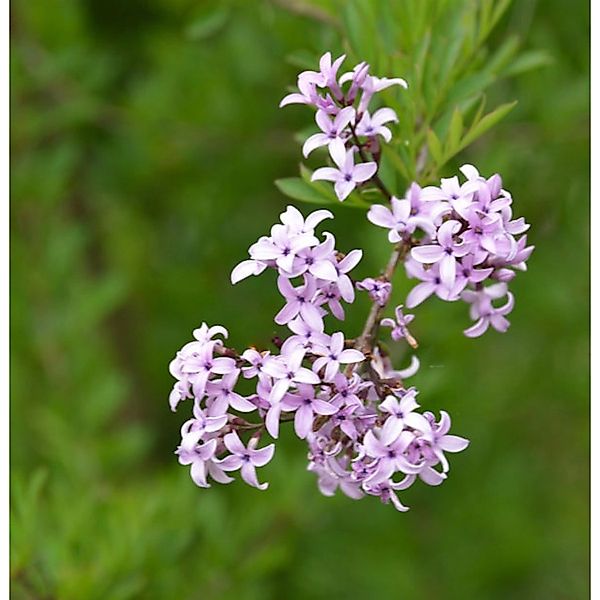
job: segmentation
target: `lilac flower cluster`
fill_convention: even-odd
[[[326,147],[335,166],[318,168],[312,175],[312,180],[325,180],[334,182],[334,190],[339,200],[343,201],[358,186],[372,179],[377,172],[381,138],[389,143],[393,134],[386,125],[399,120],[396,113],[389,107],[380,108],[371,114],[369,108],[371,101],[376,93],[395,85],[407,87],[406,80],[399,78],[379,78],[369,74],[370,66],[364,62],[359,63],[352,71],[344,73],[338,79],[338,72],[345,58],[344,54],[332,62],[331,54],[327,52],[320,60],[319,71],[306,71],[299,74],[297,85],[299,91],[285,96],[280,103],[281,107],[295,103],[306,104],[316,109],[315,121],[320,130],[305,141],[302,152],[306,158],[315,148]],[[367,151],[373,156],[374,160],[367,160]]]
[[[475,323],[464,334],[475,338],[491,327],[504,332],[515,301],[507,286],[518,270],[524,270],[532,249],[524,233],[529,227],[522,218],[512,219],[512,199],[497,174],[485,180],[471,164],[460,168],[467,181],[460,183],[458,177],[441,180],[440,186],[421,187],[413,182],[402,200],[390,194],[377,176],[381,139],[389,143],[392,134],[386,124],[398,120],[390,107],[368,112],[373,94],[395,84],[407,87],[403,79],[380,79],[369,74],[369,64],[361,63],[338,78],[344,55],[333,61],[329,52],[321,58],[319,71],[305,71],[298,76],[298,91],[283,98],[281,106],[297,102],[314,107],[320,132],[305,140],[304,156],[325,145],[336,167],[317,168],[311,178],[331,180],[338,198],[343,201],[357,186],[372,181],[390,204],[371,206],[367,216],[372,223],[387,230],[393,251],[384,273],[357,280],[350,275],[364,255],[359,248],[344,254],[336,249],[336,238],[329,232],[317,235],[316,228],[333,214],[321,209],[306,216],[290,205],[269,232],[249,247],[248,256],[231,273],[232,284],[273,269],[283,302],[273,321],[283,329],[267,350],[250,347],[241,352],[225,345],[229,333],[224,327],[203,325],[193,332],[194,340],[184,345],[169,366],[176,380],[169,399],[173,411],[185,400],[191,400],[193,417],[183,424],[177,455],[181,464],[190,466],[192,479],[199,487],[210,487],[210,480],[225,484],[234,481],[230,474],[237,471],[246,483],[263,491],[269,484],[260,483],[256,469],[272,461],[276,444],[263,442],[266,437],[277,440],[283,423],[293,424],[293,431],[308,445],[308,469],[317,475],[320,492],[329,496],[337,490],[354,499],[372,495],[402,511],[407,510],[396,494],[419,480],[433,486],[441,484],[450,472],[446,453],[461,452],[470,442],[450,433],[450,416],[441,410],[439,421],[430,411],[420,412],[416,389],[404,384],[421,366],[415,354],[405,369],[395,369],[388,351],[378,337],[381,328],[388,328],[393,341],[419,347],[410,330],[415,315],[404,313],[404,305],[396,306],[393,318],[383,316],[392,296],[392,279],[398,265],[403,264],[409,277],[420,280],[404,301],[410,310],[434,294],[446,301],[465,300]],[[341,330],[326,331],[326,319],[345,319],[345,306],[355,301],[355,289],[366,291],[372,303],[363,331],[357,339],[347,339]]]
[[[345,255],[335,250],[335,238],[327,232],[320,241],[314,229],[323,220],[332,216],[328,211],[316,211],[305,218],[291,205],[280,217],[281,222],[273,226],[270,236],[263,236],[249,248],[250,259],[239,264],[232,272],[232,281],[273,268],[277,273],[277,284],[285,303],[275,317],[275,323],[286,326],[290,335],[278,339],[272,351],[249,348],[240,353],[223,345],[229,334],[223,327],[202,325],[169,365],[176,381],[169,400],[174,411],[183,400],[193,400],[193,417],[181,427],[182,442],[177,450],[180,463],[191,466],[191,476],[198,486],[209,487],[209,477],[220,484],[232,481],[228,473],[239,470],[242,479],[250,485],[265,490],[267,483],[260,483],[255,468],[265,466],[274,456],[274,443],[257,447],[265,434],[277,440],[282,422],[292,422],[296,435],[308,443],[310,470],[318,474],[321,491],[329,496],[337,487],[352,498],[373,495],[405,511],[395,493],[406,488],[418,478],[434,486],[445,480],[449,468],[444,452],[461,451],[468,443],[465,439],[447,435],[450,420],[444,412],[438,423],[430,413],[417,413],[416,389],[403,386],[402,377],[414,373],[393,371],[388,358],[377,351],[368,356],[348,342],[342,332],[325,333],[324,318],[330,314],[341,320],[344,316],[341,301],[352,303],[355,289],[348,274],[363,256],[357,249]],[[240,379],[255,380],[254,392],[243,395],[235,388]]]
[[[407,244],[412,247],[405,264],[407,275],[420,281],[407,295],[406,306],[414,308],[433,294],[446,301],[463,300],[470,304],[470,314],[475,324],[463,332],[469,337],[481,336],[490,326],[501,332],[506,331],[510,324],[505,317],[514,307],[514,299],[506,284],[514,278],[516,271],[526,271],[526,262],[534,248],[527,245],[527,236],[522,234],[530,228],[523,218],[513,219],[511,194],[502,188],[502,181],[498,173],[485,180],[472,165],[463,165],[460,170],[467,179],[462,185],[457,177],[442,179],[440,185],[421,188],[414,182],[404,199],[391,198],[390,207],[375,205],[370,208],[367,218],[374,224],[387,229],[390,242]],[[507,298],[503,304],[496,306],[492,301]],[[484,282],[493,282],[485,287]]]

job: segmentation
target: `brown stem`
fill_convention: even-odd
[[[356,133],[354,125],[350,124],[349,123],[349,127],[352,133],[352,138],[358,150],[360,156],[363,162],[370,162],[364,151],[362,144],[359,142],[358,137]],[[392,199],[392,195],[389,191],[376,172],[371,178],[371,180],[380,190],[387,199],[388,201]]]
[[[372,341],[376,335],[378,329],[381,316],[387,305],[387,301],[384,305],[374,302],[369,313],[362,332],[357,341],[355,347],[362,352],[372,350]],[[384,272],[383,276],[387,281],[391,281],[398,263],[405,257],[412,245],[411,240],[408,239],[395,246]]]

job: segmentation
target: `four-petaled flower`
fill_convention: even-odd
[[[346,150],[344,144],[341,140],[334,140],[329,146],[330,155],[338,168],[324,167],[315,170],[312,175],[311,180],[326,180],[335,182],[334,186],[335,192],[339,200],[342,201],[354,190],[357,184],[366,182],[374,175],[377,170],[377,164],[374,162],[367,162],[355,164],[354,159],[354,148]]]

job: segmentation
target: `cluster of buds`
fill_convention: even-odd
[[[240,352],[225,345],[229,334],[224,327],[204,324],[193,332],[194,340],[183,346],[169,366],[176,382],[169,397],[173,411],[184,401],[191,401],[193,417],[184,423],[177,453],[180,463],[191,467],[192,480],[201,487],[234,481],[230,474],[236,470],[247,484],[265,490],[268,483],[260,483],[256,470],[272,460],[275,450],[275,442],[284,423],[293,424],[293,432],[308,445],[308,469],[317,475],[320,492],[331,496],[338,489],[353,500],[372,495],[402,511],[408,510],[396,495],[419,479],[429,485],[439,485],[448,477],[449,465],[446,454],[464,450],[470,442],[449,432],[451,422],[448,413],[441,410],[439,420],[429,411],[419,412],[416,387],[403,383],[420,369],[416,354],[407,368],[395,369],[385,345],[377,339],[380,327],[389,328],[392,340],[417,350],[418,344],[408,327],[415,318],[396,305],[393,318],[383,316],[392,294],[392,277],[398,265],[403,263],[409,276],[419,279],[404,304],[411,310],[432,294],[449,301],[461,298],[469,303],[475,324],[464,333],[475,338],[490,327],[505,332],[514,300],[506,286],[517,270],[525,270],[525,262],[534,248],[526,246],[525,220],[512,218],[510,194],[503,189],[498,174],[486,180],[469,164],[460,169],[468,180],[461,185],[457,177],[441,180],[441,187],[412,185],[401,200],[388,193],[376,174],[380,149],[378,136],[389,142],[392,133],[384,124],[398,120],[389,107],[370,114],[367,109],[374,93],[392,85],[407,86],[403,79],[379,79],[369,74],[369,65],[362,63],[337,79],[343,56],[334,61],[329,53],[322,57],[319,72],[307,71],[298,76],[298,92],[286,96],[280,104],[303,103],[317,108],[316,120],[323,132],[311,136],[304,145],[304,154],[325,145],[338,168],[324,167],[313,172],[313,179],[331,179],[340,202],[358,185],[372,181],[390,205],[372,205],[367,215],[370,222],[386,229],[394,251],[383,274],[357,280],[350,275],[364,255],[360,248],[342,254],[332,233],[316,234],[319,224],[334,217],[328,210],[318,210],[306,216],[290,205],[269,232],[249,247],[249,257],[232,269],[232,283],[273,270],[284,303],[273,319],[283,329],[268,348],[251,347]],[[366,291],[373,302],[362,333],[357,339],[349,339],[335,326],[327,332],[326,323],[344,321],[346,305],[354,303],[356,289]],[[498,308],[492,302],[505,296],[509,300]],[[241,393],[240,382],[251,393]]]

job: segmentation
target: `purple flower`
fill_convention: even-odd
[[[405,264],[405,268],[409,276],[420,279],[421,283],[417,284],[409,293],[406,300],[406,304],[407,308],[411,309],[417,306],[434,293],[440,298],[444,300],[450,301],[458,299],[458,295],[451,292],[442,282],[439,264],[434,264],[428,269],[423,268],[423,265],[414,260],[408,260]]]
[[[478,269],[474,267],[474,259],[472,255],[467,255],[462,258],[457,266],[456,284],[453,291],[456,293],[460,293],[468,284],[479,284],[490,276],[494,269],[492,268],[484,268]]]
[[[380,134],[388,144],[392,137],[391,131],[383,125],[390,122],[399,122],[396,113],[390,108],[381,108],[375,112],[372,116],[366,110],[356,127],[356,133],[360,136],[373,137]]]
[[[354,149],[346,150],[344,144],[341,140],[334,140],[329,147],[330,155],[338,168],[325,167],[317,169],[312,175],[311,180],[326,180],[335,182],[334,189],[339,200],[342,201],[354,190],[357,184],[362,183],[368,180],[374,175],[377,170],[377,165],[374,161],[355,165],[354,162]]]
[[[466,301],[471,304],[470,312],[471,318],[477,322],[463,332],[468,337],[478,337],[485,333],[490,325],[499,332],[505,332],[511,324],[504,316],[511,312],[514,306],[514,296],[508,291],[505,283],[499,283],[494,285],[489,286],[477,291],[467,290],[463,292],[461,297]],[[497,308],[493,306],[492,301],[503,297],[507,295],[507,302],[502,306]]]
[[[291,270],[294,277],[307,272],[318,278],[328,281],[336,281],[338,278],[338,274],[335,264],[335,239],[333,235],[325,232],[326,240],[316,246],[311,248],[304,248],[299,251],[296,256]]]
[[[197,399],[201,399],[205,394],[206,385],[211,374],[225,375],[237,371],[235,360],[228,357],[213,357],[213,351],[217,342],[211,341],[205,343],[197,342],[188,343],[177,353],[176,357],[170,364],[170,372],[176,378],[191,384],[194,395]],[[177,404],[177,398],[173,394],[171,408],[175,411]]]
[[[332,56],[330,52],[326,52],[319,60],[319,72],[311,71],[305,71],[298,76],[314,83],[319,87],[327,87],[334,91],[339,90],[337,79],[337,73],[346,56],[342,55],[332,62]],[[338,99],[343,96],[340,91]]]
[[[295,394],[287,394],[282,402],[282,409],[290,412],[295,411],[294,426],[295,431],[299,438],[304,439],[312,429],[315,415],[331,415],[337,412],[338,408],[326,401],[316,398],[314,388],[310,385],[304,385],[300,384],[297,387],[299,391]]]
[[[277,282],[278,288],[286,300],[286,304],[277,314],[274,319],[277,324],[284,325],[288,323],[297,316],[300,315],[307,324],[317,330],[320,329],[322,320],[319,312],[316,306],[312,303],[316,290],[316,285],[314,277],[304,274],[304,285],[297,288],[293,287],[287,278],[279,276]]]
[[[364,80],[361,86],[363,92],[358,109],[358,113],[366,112],[371,99],[374,94],[395,85],[400,85],[401,87],[408,88],[407,82],[401,78],[379,78],[371,75],[367,75]]]
[[[301,366],[305,351],[303,348],[297,347],[292,350],[289,355],[280,356],[278,360],[273,360],[263,369],[276,380],[271,391],[269,398],[270,404],[280,401],[291,385],[301,383],[312,384],[316,384],[320,383],[320,379],[314,372],[307,368]]]
[[[367,218],[375,225],[389,229],[388,238],[391,243],[396,243],[411,235],[418,228],[420,228],[431,236],[435,235],[435,227],[430,218],[411,215],[411,202],[407,199],[402,200],[392,197],[390,201],[391,205],[391,210],[383,205],[372,205],[368,212]]]
[[[385,306],[389,299],[392,289],[391,283],[387,281],[368,277],[356,284],[357,289],[363,290],[368,292],[370,298],[380,306]]]
[[[221,380],[208,382],[206,388],[206,393],[209,398],[207,402],[208,409],[210,416],[216,416],[223,415],[230,407],[241,412],[251,412],[256,410],[256,406],[233,390],[238,380],[239,371],[237,370],[224,375]]]
[[[320,369],[325,368],[325,381],[333,381],[336,374],[339,370],[341,364],[350,364],[363,361],[365,358],[362,352],[354,349],[350,349],[344,350],[344,334],[341,332],[336,332],[331,336],[331,340],[329,346],[316,346],[313,350],[314,354],[320,355],[313,364],[313,371],[317,373]]]
[[[332,119],[323,111],[317,111],[315,119],[322,132],[314,134],[307,139],[303,146],[303,154],[305,158],[316,148],[330,145],[334,140],[338,140],[344,141],[343,136],[348,125],[355,117],[355,109],[352,107],[345,107]]]
[[[354,291],[354,287],[350,278],[347,274],[349,272],[355,267],[362,258],[363,253],[362,250],[357,249],[350,251],[350,252],[335,264],[335,266],[338,276],[336,284],[339,290],[341,296],[346,302],[351,303],[354,301],[355,296]]]
[[[449,290],[453,288],[456,276],[456,259],[465,256],[469,251],[469,247],[465,244],[460,244],[454,241],[453,235],[458,232],[461,226],[459,222],[454,220],[450,220],[443,223],[440,227],[437,233],[437,240],[438,244],[429,244],[416,247],[411,250],[411,254],[412,258],[421,263],[428,264],[439,264],[440,271],[439,272],[442,284]]]
[[[243,480],[248,484],[261,490],[268,489],[268,483],[259,484],[255,468],[265,466],[272,458],[274,453],[275,445],[270,444],[260,449],[254,448],[258,442],[257,438],[253,437],[248,444],[248,447],[244,446],[237,433],[235,431],[226,435],[223,440],[226,447],[232,454],[217,462],[224,471],[231,471],[241,469],[241,475]]]
[[[449,470],[449,465],[447,460],[444,455],[444,451],[454,453],[464,450],[469,444],[469,440],[455,435],[448,435],[451,424],[450,416],[444,411],[440,411],[441,418],[438,424],[435,423],[432,413],[424,413],[432,425],[431,429],[423,434],[422,439],[427,443],[426,448],[420,449],[424,454],[427,461],[434,464],[439,461],[442,465],[444,473]]]
[[[381,320],[380,325],[386,327],[391,327],[392,329],[391,336],[394,341],[399,341],[402,339],[406,339],[412,347],[416,347],[416,341],[410,333],[407,326],[413,321],[414,315],[410,314],[404,315],[402,309],[404,305],[398,305],[395,310],[395,320],[390,318],[385,318]]]
[[[217,439],[210,440],[203,444],[199,445],[198,443],[202,434],[200,431],[192,431],[183,436],[181,444],[176,451],[180,464],[185,465],[191,465],[190,475],[197,486],[207,488],[211,486],[207,481],[207,473],[218,483],[226,484],[234,480],[226,475],[223,470],[215,461],[214,457],[217,445]]]
[[[393,427],[379,430],[378,438],[371,429],[365,434],[363,442],[364,449],[367,456],[377,459],[376,468],[372,474],[366,479],[367,483],[374,485],[386,481],[397,471],[407,474],[417,474],[423,465],[410,464],[404,453],[414,438],[414,434],[407,430],[398,435]]]
[[[285,355],[291,353],[295,348],[300,347],[306,350],[311,350],[315,344],[328,344],[329,336],[324,333],[324,326],[322,320],[318,328],[314,328],[307,324],[300,316],[287,323],[288,328],[295,334],[287,338],[283,344],[280,352]]]
[[[277,224],[271,228],[271,237],[264,237],[250,247],[249,252],[252,259],[260,261],[274,261],[275,265],[285,272],[291,272],[294,259],[297,253],[302,249],[318,244],[318,240],[312,234],[304,233],[290,235],[285,225]]]
[[[431,427],[430,424],[424,416],[418,413],[414,412],[419,406],[415,398],[417,392],[413,387],[403,393],[400,400],[394,395],[388,395],[384,401],[380,404],[379,409],[389,414],[382,429],[386,430],[386,439],[393,439],[398,436],[407,426],[422,432],[430,431]]]

